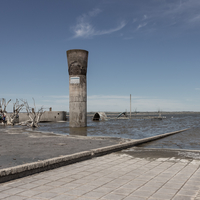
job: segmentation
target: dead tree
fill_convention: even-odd
[[[16,101],[13,105],[13,113],[8,117],[7,124],[10,125],[14,125],[16,122],[16,120],[20,111],[21,111],[22,108],[23,110],[24,104],[19,104],[19,102],[17,98]]]
[[[0,113],[4,116],[5,116],[6,118],[7,114],[6,108],[9,103],[11,100],[11,98],[6,104],[6,99],[5,98],[1,98],[0,101]]]
[[[38,127],[38,123],[40,122],[40,119],[43,113],[44,113],[43,108],[42,106],[36,113],[36,110],[35,101],[33,97],[34,104],[34,108],[29,107],[28,102],[24,100],[22,100],[26,109],[28,117],[29,117],[29,120],[26,121],[21,123],[21,125],[26,125],[32,127]]]

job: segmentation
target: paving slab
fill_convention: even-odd
[[[64,199],[111,200],[123,199],[126,200],[140,200],[144,199],[155,200],[162,199],[185,200],[198,200],[200,196],[200,184],[200,163],[196,160],[192,158],[184,158],[188,162],[181,162],[181,158],[176,155],[176,151],[172,152],[158,159],[156,155],[146,156],[145,153],[140,155],[123,151],[93,158],[89,160],[76,163],[48,171],[43,172],[19,179],[0,184],[0,199],[55,199],[53,200]],[[171,175],[166,178],[166,173]],[[178,180],[181,175],[181,179],[179,182]],[[96,175],[101,173],[101,176]],[[127,176],[130,178],[123,178]],[[173,157],[175,159],[169,159]],[[150,174],[150,176],[144,176]]]
[[[1,165],[7,165],[9,160],[9,165],[13,164],[13,167],[0,169],[0,182],[4,182],[36,173],[56,168],[67,165],[84,160],[118,151],[122,149],[126,149],[133,146],[158,139],[176,134],[184,131],[188,129],[186,129],[177,131],[154,136],[147,138],[136,140],[117,138],[112,138],[108,137],[104,138],[86,137],[71,137],[64,135],[58,135],[56,134],[31,131],[24,129],[8,128],[10,129],[4,128],[6,129],[1,129],[3,142],[0,146],[2,150],[0,157]],[[119,161],[113,161],[115,165],[112,169],[113,170],[120,167],[128,167],[123,162],[119,163]],[[30,158],[34,159],[38,159],[38,156],[43,159],[36,162],[31,162]],[[27,160],[28,159],[27,163],[20,165],[20,162]],[[166,158],[159,159],[158,158],[158,162],[166,160]],[[55,148],[55,145],[60,145],[60,148]],[[61,153],[61,152],[65,154],[54,157]],[[65,143],[57,143],[61,141],[65,141]],[[57,177],[58,180],[60,177],[56,175],[54,178]],[[77,177],[81,178],[81,173]],[[109,145],[109,143],[114,143],[116,144]],[[15,157],[10,160],[10,153],[11,157]],[[93,150],[92,148],[94,144],[95,148]],[[140,170],[149,170],[140,168]],[[103,144],[100,140],[104,140]],[[121,172],[123,176],[123,169]],[[28,146],[32,143],[31,147]],[[140,163],[141,166],[144,163]],[[76,170],[73,171],[76,173]],[[26,155],[24,158],[24,154]]]

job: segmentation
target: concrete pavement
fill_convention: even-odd
[[[118,153],[114,153],[69,165],[16,180],[0,184],[0,199],[14,200],[29,199],[51,199],[58,200],[65,199],[69,200],[73,199],[82,200],[94,200],[98,199],[105,200],[142,200],[146,199],[153,200],[169,199],[178,200],[200,200],[200,160],[192,158],[173,157],[173,154],[167,155],[163,157],[145,156],[134,156],[134,153],[122,152]]]
[[[24,177],[30,175],[63,166],[95,157],[102,155],[108,154],[112,152],[116,152],[125,149],[147,142],[153,141],[158,139],[176,134],[188,129],[172,132],[163,134],[141,139],[135,140],[111,138],[116,142],[117,140],[119,144],[110,145],[98,148],[91,149],[91,145],[86,145],[94,143],[94,141],[100,139],[94,138],[83,138],[87,141],[84,145],[80,145],[80,140],[76,138],[70,148],[69,142],[70,138],[65,138],[66,144],[62,142],[62,145],[67,145],[67,149],[66,147],[59,148],[58,152],[62,152],[67,154],[72,153],[71,155],[62,155],[56,158],[55,155],[57,154],[56,149],[52,148],[57,142],[58,138],[53,134],[55,138],[52,141],[52,137],[49,141],[49,136],[44,136],[48,138],[45,143],[45,139],[40,137],[36,136],[42,142],[38,144],[37,142],[30,140],[30,134],[26,139],[28,138],[27,143],[29,147],[28,148],[24,145],[25,141],[20,139],[24,138],[24,136],[17,141],[12,136],[10,141],[8,135],[5,133],[2,144],[4,144],[2,148],[0,148],[1,155],[0,156],[0,161],[4,166],[8,157],[9,153],[13,156],[13,152],[15,153],[15,157],[20,156],[17,160],[22,162],[24,159],[24,149],[26,157],[32,158],[32,152],[37,158],[39,154],[45,160],[38,160],[37,162],[27,163],[20,165],[8,168],[0,169],[0,183],[1,183],[18,178]],[[108,137],[102,145],[106,145],[106,143],[110,141]],[[30,142],[34,142],[34,146],[29,146]],[[81,151],[81,147],[82,148],[89,149],[86,151]],[[81,152],[73,153],[73,150]],[[49,155],[52,158],[48,159]],[[19,145],[20,143],[21,140],[21,145]],[[33,147],[39,147],[37,148]]]

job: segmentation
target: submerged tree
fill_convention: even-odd
[[[6,108],[9,103],[11,100],[11,98],[6,104],[6,99],[5,98],[1,98],[0,101],[0,113],[4,116],[5,116],[6,118],[7,114]]]
[[[22,100],[26,109],[28,117],[29,117],[29,120],[26,121],[21,123],[21,125],[26,125],[32,127],[38,127],[38,123],[40,122],[40,119],[42,115],[44,112],[44,110],[42,106],[36,113],[36,110],[35,101],[33,97],[34,104],[34,108],[29,107],[28,102],[26,100]]]
[[[16,122],[17,117],[18,119],[18,115],[21,110],[22,109],[23,109],[24,104],[19,104],[19,102],[17,98],[16,101],[13,105],[13,113],[8,117],[7,124],[10,125],[14,125]]]

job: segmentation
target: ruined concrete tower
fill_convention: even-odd
[[[87,71],[88,51],[79,49],[72,49],[74,50],[69,50],[65,53],[67,53],[68,66],[69,78],[69,119],[70,127],[83,127],[87,126],[87,79],[86,77]]]

